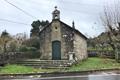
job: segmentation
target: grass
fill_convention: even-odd
[[[30,67],[21,66],[17,65],[6,65],[5,67],[1,68],[0,73],[5,73],[3,74],[12,73],[10,74],[14,73],[12,74],[17,73],[29,73],[34,71],[34,69]]]
[[[98,58],[88,58],[88,60],[81,62],[76,65],[74,65],[67,71],[81,71],[94,70],[107,69],[111,69],[120,68],[120,63],[117,63],[114,59],[110,59]]]
[[[30,67],[23,66],[19,65],[14,65],[16,64],[12,65],[6,65],[5,67],[1,68],[0,69],[0,74],[13,74],[26,73],[37,73],[44,72],[48,73],[57,71],[59,70],[53,69],[44,69],[38,68],[38,69]]]
[[[62,71],[63,73],[63,71],[67,72],[76,71],[81,71],[94,70],[107,69],[111,69],[120,68],[120,63],[118,63],[113,59],[98,58],[89,58],[85,61],[80,62],[76,65],[74,65],[67,70],[63,69],[42,69],[40,68],[38,69],[30,67],[23,66],[17,65],[13,64],[15,65],[7,65],[4,67],[0,68],[0,74],[15,74],[18,73],[16,74],[21,73],[37,73],[44,72],[49,73],[54,72],[58,72]]]

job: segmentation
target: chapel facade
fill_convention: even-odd
[[[72,26],[70,26],[60,20],[60,12],[57,8],[56,6],[55,9],[52,13],[52,20],[50,24],[46,26],[41,30],[39,34],[40,40],[40,52],[41,56],[40,59],[43,60],[77,60],[75,61],[86,59],[88,57],[87,54],[87,38],[80,32],[76,29],[75,30],[75,25],[73,21]]]

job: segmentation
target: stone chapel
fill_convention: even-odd
[[[57,8],[56,6],[55,9],[52,13],[52,20],[50,24],[45,26],[40,32],[39,34],[40,40],[40,53],[41,55],[40,60],[75,60],[77,61],[85,59],[88,57],[87,52],[87,37],[85,36],[80,32],[76,29],[75,30],[75,25],[73,21],[72,26],[69,26],[69,25],[65,23],[60,20],[60,12]]]

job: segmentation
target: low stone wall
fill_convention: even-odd
[[[88,50],[88,56],[91,57],[99,57],[110,58],[114,59],[115,57],[115,55],[113,51],[105,51],[93,50]]]
[[[20,60],[24,58],[24,53],[22,52],[11,52],[7,53],[1,53],[0,56],[0,66],[1,66],[8,63],[14,63],[16,61]]]
[[[41,55],[37,52],[9,52],[5,53],[0,53],[0,65],[6,64],[9,63],[13,63],[17,61],[19,61],[25,59],[30,59],[39,58],[40,56]]]

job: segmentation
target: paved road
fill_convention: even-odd
[[[103,73],[99,74],[89,75],[75,76],[69,76],[55,77],[51,77],[41,78],[40,75],[32,76],[23,76],[25,77],[21,76],[17,76],[15,77],[11,76],[7,77],[9,76],[5,77],[7,76],[0,77],[0,80],[120,80],[120,74],[108,73]]]

